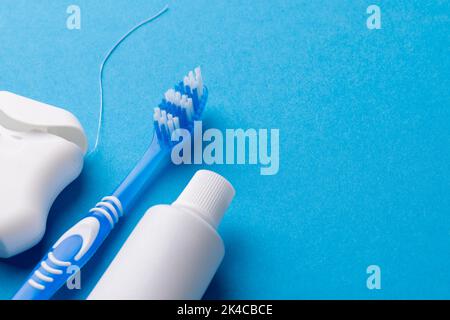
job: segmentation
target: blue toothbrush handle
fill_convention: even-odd
[[[75,271],[82,268],[97,250],[107,237],[122,214],[119,200],[113,197],[105,197],[97,206],[91,210],[90,214],[79,222],[65,233],[52,247],[46,255],[35,268],[20,290],[16,294],[13,298],[15,300],[43,300],[48,299],[72,276]]]
[[[72,275],[74,270],[82,268],[105,240],[120,218],[129,207],[144,186],[155,178],[161,164],[167,155],[167,150],[161,148],[155,138],[149,149],[138,164],[112,195],[104,198],[92,209],[88,215],[65,233],[52,247],[46,255],[35,268],[25,283],[12,299],[17,300],[45,300],[51,298]]]

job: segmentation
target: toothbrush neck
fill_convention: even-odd
[[[119,199],[122,205],[124,213],[126,213],[135,200],[145,188],[149,182],[155,178],[160,170],[159,170],[166,161],[162,161],[169,153],[169,148],[162,148],[155,137],[152,143],[142,158],[135,167],[115,191],[113,195]]]

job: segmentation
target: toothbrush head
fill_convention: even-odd
[[[207,89],[203,84],[203,82],[200,68],[198,67],[193,71],[189,72],[180,83],[166,92],[162,101],[154,110],[154,125],[156,134],[160,145],[171,146],[175,143],[171,138],[174,131],[178,129],[186,129],[192,133],[194,121],[200,120],[207,101],[208,93]]]

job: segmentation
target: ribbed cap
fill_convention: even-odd
[[[235,191],[233,187],[225,178],[214,172],[207,170],[199,170],[193,177],[184,190],[173,204],[174,205],[187,207],[198,212],[209,222],[216,228],[219,224],[225,212],[228,208],[235,195]]]

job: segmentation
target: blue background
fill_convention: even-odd
[[[226,257],[207,293],[205,298],[298,298],[439,298],[450,298],[450,166],[450,6],[448,1],[375,1],[382,9],[382,30],[368,30],[366,9],[373,1],[171,1],[171,9],[166,15],[135,33],[117,50],[105,68],[105,123],[98,152],[87,159],[82,175],[59,196],[50,213],[47,232],[39,245],[17,257],[0,260],[0,298],[10,298],[45,252],[60,235],[84,215],[102,196],[109,194],[140,158],[152,138],[151,113],[164,92],[195,66],[201,65],[210,94],[206,118],[208,126],[221,128],[280,128],[280,172],[273,176],[260,176],[258,166],[214,166],[210,168],[226,176],[237,188],[237,195],[220,228],[227,248]],[[111,46],[131,27],[160,10],[167,2],[142,0],[126,1],[32,1],[2,0],[0,15],[0,88],[70,110],[80,119],[93,145],[99,101],[98,76],[100,63]],[[82,272],[82,290],[62,290],[56,298],[85,298],[147,208],[155,204],[172,202],[200,166],[171,166],[159,180],[157,186],[148,190],[134,210],[116,229],[102,249]],[[82,30],[66,29],[66,8],[73,3],[81,6]],[[380,265],[382,272],[382,290],[368,290],[366,268],[372,264]]]

